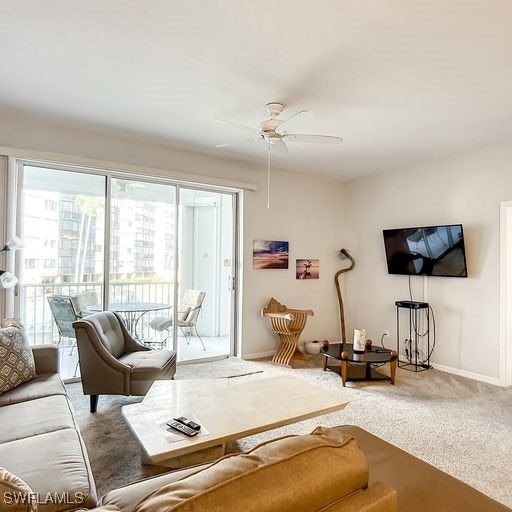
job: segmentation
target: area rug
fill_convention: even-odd
[[[350,404],[343,410],[242,439],[229,445],[228,452],[245,450],[265,440],[291,433],[302,434],[310,432],[318,425],[331,426],[350,424],[359,426],[465,482],[506,505],[512,508],[512,443],[509,438],[512,421],[512,388],[499,388],[434,370],[416,374],[398,369],[396,385],[392,387],[388,382],[348,383],[344,389],[337,374],[317,368],[287,369],[264,362],[252,362],[229,358],[221,361],[178,366],[176,379],[231,378],[243,380],[289,374],[317,385],[346,399]],[[101,396],[97,414],[90,414],[88,397],[84,397],[79,383],[66,385],[88,450],[99,494],[142,478],[166,471],[157,467],[141,465],[139,450],[121,415],[121,405],[137,402],[141,398],[129,397]]]

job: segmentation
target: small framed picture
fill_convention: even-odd
[[[253,243],[253,269],[288,269],[289,265],[289,243],[286,241],[276,241],[254,240]]]
[[[296,259],[296,279],[319,279],[319,259]]]

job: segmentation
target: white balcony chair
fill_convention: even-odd
[[[204,350],[206,350],[204,343],[197,330],[196,326],[206,293],[199,290],[185,290],[182,302],[178,308],[177,315],[177,324],[187,340],[187,344],[190,344],[190,340],[194,335],[199,338]],[[162,344],[168,339],[173,323],[173,319],[169,317],[155,317],[150,323],[150,327],[159,332],[167,331],[167,335]],[[188,329],[189,333],[187,336],[185,329]]]

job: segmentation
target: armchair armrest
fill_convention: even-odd
[[[59,351],[57,345],[40,345],[31,347],[35,362],[37,374],[44,373],[58,373],[59,369]]]

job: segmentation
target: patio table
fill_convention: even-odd
[[[110,303],[108,308],[106,310],[112,311],[120,314],[125,320],[127,329],[136,339],[140,340],[140,339],[137,333],[137,326],[142,317],[149,312],[169,309],[173,306],[163,303],[127,302],[121,303]],[[105,310],[101,304],[96,304],[88,306],[87,310],[93,313],[99,312]]]

